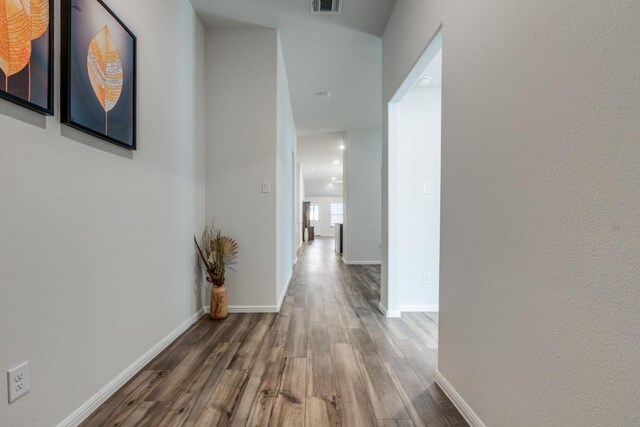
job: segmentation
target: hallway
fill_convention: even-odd
[[[334,239],[319,239],[303,247],[280,314],[230,314],[227,320],[218,323],[204,317],[171,345],[95,412],[83,425],[88,426],[114,425],[183,426],[267,425],[316,426],[340,425],[349,426],[433,426],[466,425],[464,420],[433,381],[437,355],[437,315],[406,314],[400,319],[387,319],[378,312],[380,269],[376,266],[346,266],[333,250]]]

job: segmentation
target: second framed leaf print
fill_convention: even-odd
[[[62,121],[73,127],[131,150],[136,150],[136,37],[101,0],[62,0],[62,89],[61,93]]]

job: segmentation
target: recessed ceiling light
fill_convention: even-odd
[[[328,99],[332,96],[332,92],[328,91],[324,91],[320,92],[317,92],[316,95],[326,99]]]
[[[346,150],[344,149],[346,148],[344,144],[342,144],[342,146],[341,144],[339,148],[342,150]]]
[[[418,79],[418,86],[423,88],[428,87],[432,80],[432,77],[428,76],[423,76]]]
[[[314,172],[317,170],[314,168],[310,170],[313,172]]]
[[[333,177],[331,178],[333,182],[334,181],[336,180],[336,177]]]
[[[338,160],[334,160],[334,164],[336,165],[340,164],[340,161]]]
[[[333,187],[333,184],[331,183],[328,184],[329,187]]]

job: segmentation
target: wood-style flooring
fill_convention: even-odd
[[[214,321],[205,316],[173,343],[85,421],[84,426],[378,426],[433,426],[468,425],[434,381],[437,352],[437,314],[404,314],[401,319],[384,318],[379,312],[380,268],[373,266],[346,266],[333,250],[333,239],[319,239],[302,248],[281,312],[277,314],[230,314],[225,321]]]

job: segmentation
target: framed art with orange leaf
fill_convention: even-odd
[[[53,115],[53,0],[0,0],[0,97],[7,100],[45,115]]]
[[[61,64],[62,74],[61,97],[62,122],[70,126],[97,137],[131,150],[136,150],[136,37],[102,0],[62,0],[62,23]]]

